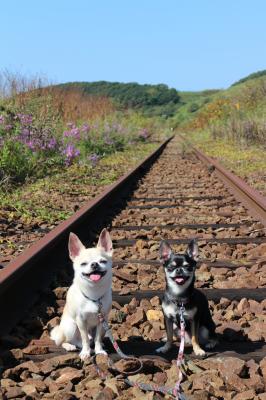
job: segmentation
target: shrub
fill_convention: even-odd
[[[188,111],[192,113],[196,112],[199,108],[199,105],[196,103],[191,103],[188,108]]]
[[[55,132],[48,127],[44,127],[31,114],[15,114],[7,113],[0,115],[0,160],[1,176],[7,178],[10,182],[17,183],[21,183],[28,177],[41,177],[52,173],[54,169],[60,166],[69,166],[76,162],[96,164],[100,158],[118,151],[122,151],[127,147],[139,141],[144,142],[151,136],[149,129],[144,127],[135,127],[130,119],[124,118],[123,123],[118,123],[114,120],[97,121],[92,124],[84,123],[79,126],[72,122],[67,124],[66,129],[61,132]]]
[[[10,181],[13,183],[20,183],[25,181],[26,177],[32,175],[35,165],[34,159],[30,153],[30,150],[25,147],[22,143],[15,141],[11,139],[7,139],[0,148],[0,176],[2,180],[6,181]]]

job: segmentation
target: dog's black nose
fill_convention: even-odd
[[[93,262],[91,265],[92,270],[93,269],[97,269],[99,265],[97,262]]]

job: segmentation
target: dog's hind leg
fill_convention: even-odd
[[[81,340],[78,328],[74,320],[70,318],[66,317],[62,319],[61,324],[64,331],[65,340],[62,344],[62,346],[65,350],[70,351],[74,351],[78,349],[76,348],[81,348]]]
[[[62,325],[58,325],[53,328],[50,334],[51,339],[55,342],[57,346],[63,345],[62,344],[65,340],[65,336],[64,331],[61,326]]]
[[[69,343],[63,343],[62,346],[66,351],[76,351],[77,349],[78,348],[74,345]]]

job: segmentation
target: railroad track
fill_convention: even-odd
[[[165,376],[171,380],[171,359],[177,354],[175,349],[165,358],[153,356],[164,334],[164,328],[159,311],[154,321],[148,318],[147,310],[160,311],[159,301],[164,289],[163,271],[158,261],[158,249],[161,238],[167,239],[175,250],[183,250],[190,238],[197,237],[200,250],[200,260],[197,272],[197,285],[207,295],[221,341],[213,353],[209,353],[207,360],[194,360],[198,368],[197,372],[211,369],[222,356],[229,367],[231,358],[236,356],[238,372],[232,366],[232,382],[224,381],[224,390],[237,394],[251,387],[255,396],[264,391],[263,376],[266,364],[266,348],[264,341],[266,334],[265,312],[266,278],[266,239],[265,235],[266,217],[266,203],[264,198],[213,160],[194,149],[184,154],[179,138],[165,142],[138,167],[49,233],[0,271],[0,313],[1,317],[0,334],[0,354],[4,379],[13,379],[20,389],[27,380],[33,385],[32,379],[42,382],[33,394],[38,398],[48,398],[57,390],[66,396],[67,391],[56,383],[56,372],[67,366],[76,367],[79,373],[66,387],[74,398],[87,398],[86,385],[80,385],[85,376],[76,355],[67,355],[48,340],[49,328],[55,324],[63,308],[66,292],[72,278],[72,272],[66,249],[69,232],[74,230],[86,244],[93,244],[99,231],[105,226],[109,226],[115,246],[113,289],[113,308],[110,318],[114,335],[121,340],[122,349],[129,354],[144,356],[154,365],[147,368],[148,377],[158,381]],[[189,393],[204,392],[206,387],[194,384],[195,371],[190,372],[191,376],[185,383]],[[37,365],[35,372],[27,366],[15,372],[13,367],[30,360]],[[124,387],[122,391],[124,398],[134,398],[131,390]],[[213,399],[220,398],[217,393],[223,391],[221,382],[219,388],[214,387]],[[9,387],[6,380],[3,397],[16,385]],[[21,397],[26,394],[18,388],[16,396]],[[45,373],[42,369],[43,365],[50,366]],[[189,348],[185,352],[195,359]]]

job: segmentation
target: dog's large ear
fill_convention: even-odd
[[[189,242],[189,243],[186,251],[187,255],[195,261],[199,260],[198,259],[199,252],[198,247],[198,245],[195,239],[194,239]]]
[[[99,238],[97,246],[98,248],[102,248],[109,256],[112,256],[113,250],[112,240],[110,235],[106,228],[104,228],[101,232]]]
[[[71,232],[69,238],[68,246],[70,259],[73,261],[79,255],[81,251],[85,249],[85,247],[82,243],[78,237],[78,236]]]
[[[165,262],[170,259],[172,252],[172,250],[168,242],[163,240],[162,242],[161,240],[159,251],[160,256],[160,260],[163,262]]]

